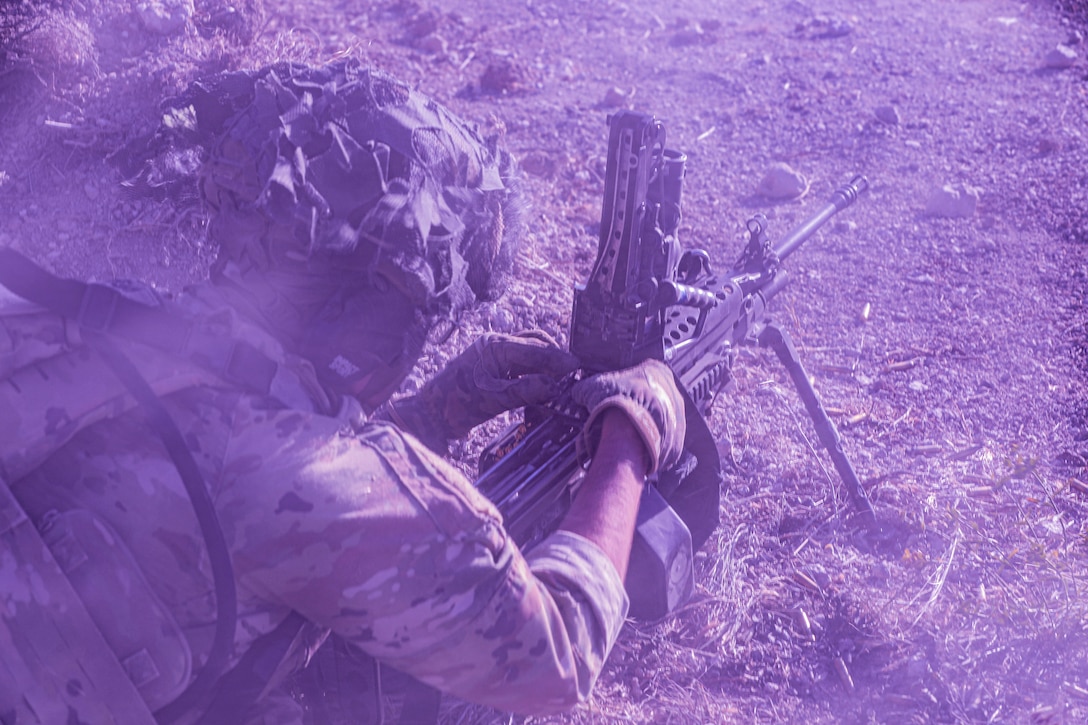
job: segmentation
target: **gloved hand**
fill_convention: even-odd
[[[559,392],[559,380],[579,367],[577,358],[560,348],[547,334],[539,330],[514,334],[487,333],[453,360],[415,395],[392,404],[389,417],[432,447],[444,446],[449,440],[463,437],[474,427],[506,411],[527,405],[542,404],[555,398]]]
[[[618,408],[629,418],[645,444],[650,463],[648,474],[676,463],[682,453],[686,430],[684,400],[676,385],[672,371],[661,361],[647,360],[629,369],[600,374],[581,381],[573,387],[571,393],[574,400],[588,408],[590,414],[579,442],[581,450],[591,457],[595,453],[600,437],[600,416],[610,408]]]

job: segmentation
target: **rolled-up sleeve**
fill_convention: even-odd
[[[260,427],[280,431],[280,446],[270,452],[266,439],[239,430],[232,457],[252,463],[225,482],[218,504],[222,513],[236,511],[231,528],[236,570],[241,582],[256,595],[273,599],[330,629],[387,664],[463,699],[522,714],[544,714],[565,711],[588,697],[622,625],[629,603],[615,567],[595,544],[571,532],[555,532],[525,556],[506,534],[497,511],[459,472],[410,437],[385,424],[371,425],[357,435],[345,436],[317,418],[287,419],[273,412]],[[259,463],[250,450],[263,444]]]
[[[538,715],[563,712],[587,700],[622,625],[627,608],[627,597],[614,567],[594,544],[577,535],[559,532],[531,552],[527,561],[513,546],[497,561],[507,561],[485,578],[493,583],[480,585],[487,590],[497,582],[492,599],[459,622],[457,617],[446,622],[447,634],[414,653],[384,658],[388,663],[419,678],[444,691],[475,702],[518,713]]]
[[[586,538],[574,533],[560,530],[549,536],[526,556],[530,570],[548,590],[568,629],[568,637],[578,642],[572,649],[583,661],[579,671],[577,701],[587,699],[607,656],[619,635],[629,607],[629,601],[623,584],[614,566],[601,549]]]

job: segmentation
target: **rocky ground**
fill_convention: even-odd
[[[141,140],[157,126],[159,102],[202,74],[285,59],[318,62],[349,53],[399,76],[473,119],[500,129],[528,173],[536,223],[514,287],[504,300],[480,311],[427,364],[432,368],[482,330],[542,327],[565,340],[573,285],[586,275],[595,255],[608,113],[624,106],[655,114],[667,125],[671,145],[689,154],[682,240],[727,265],[740,252],[746,217],[762,211],[780,237],[855,172],[871,178],[869,194],[787,262],[794,282],[775,302],[776,315],[790,329],[878,510],[903,520],[906,533],[894,555],[867,554],[850,535],[843,492],[782,369],[767,351],[744,351],[737,364],[737,389],[717,401],[710,421],[728,467],[721,528],[699,555],[697,596],[678,616],[658,625],[632,624],[625,630],[591,703],[561,722],[1083,722],[1088,716],[1088,538],[1088,430],[1085,426],[1086,287],[1088,272],[1088,79],[1085,8],[1077,2],[990,0],[767,0],[575,3],[528,0],[337,1],[329,2],[151,0],[133,5],[112,0],[56,1],[37,27],[12,24],[19,38],[0,36],[0,243],[17,246],[62,273],[91,277],[138,276],[171,288],[202,277],[209,258],[197,200],[135,199],[118,184],[140,159]],[[445,713],[452,722],[494,722],[499,714],[453,703]],[[786,164],[778,185],[760,186],[775,164]],[[458,452],[468,466],[487,432]]]

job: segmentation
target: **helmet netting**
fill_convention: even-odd
[[[202,172],[201,190],[212,213],[210,232],[220,246],[220,258],[282,273],[297,268],[309,278],[326,269],[342,282],[344,273],[362,275],[391,265],[403,273],[406,290],[422,310],[450,312],[493,297],[514,255],[520,209],[513,162],[492,140],[484,140],[475,127],[463,121],[432,100],[388,76],[347,60],[318,68],[282,63],[257,71],[222,74],[195,85],[190,94],[200,132],[216,138]]]

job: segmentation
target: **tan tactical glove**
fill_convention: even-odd
[[[661,361],[647,360],[627,370],[603,373],[579,382],[571,390],[574,400],[589,409],[590,414],[579,442],[581,450],[591,457],[595,453],[600,437],[600,416],[609,408],[618,408],[629,418],[645,444],[650,462],[648,473],[654,473],[660,468],[667,468],[676,462],[682,453],[686,430],[684,400],[676,385],[672,371]]]
[[[463,437],[474,427],[506,411],[527,405],[542,404],[555,398],[560,393],[559,380],[579,367],[577,358],[560,348],[547,334],[539,330],[514,334],[487,333],[453,360],[415,395],[390,404],[387,416],[433,448],[442,448],[452,439]]]

